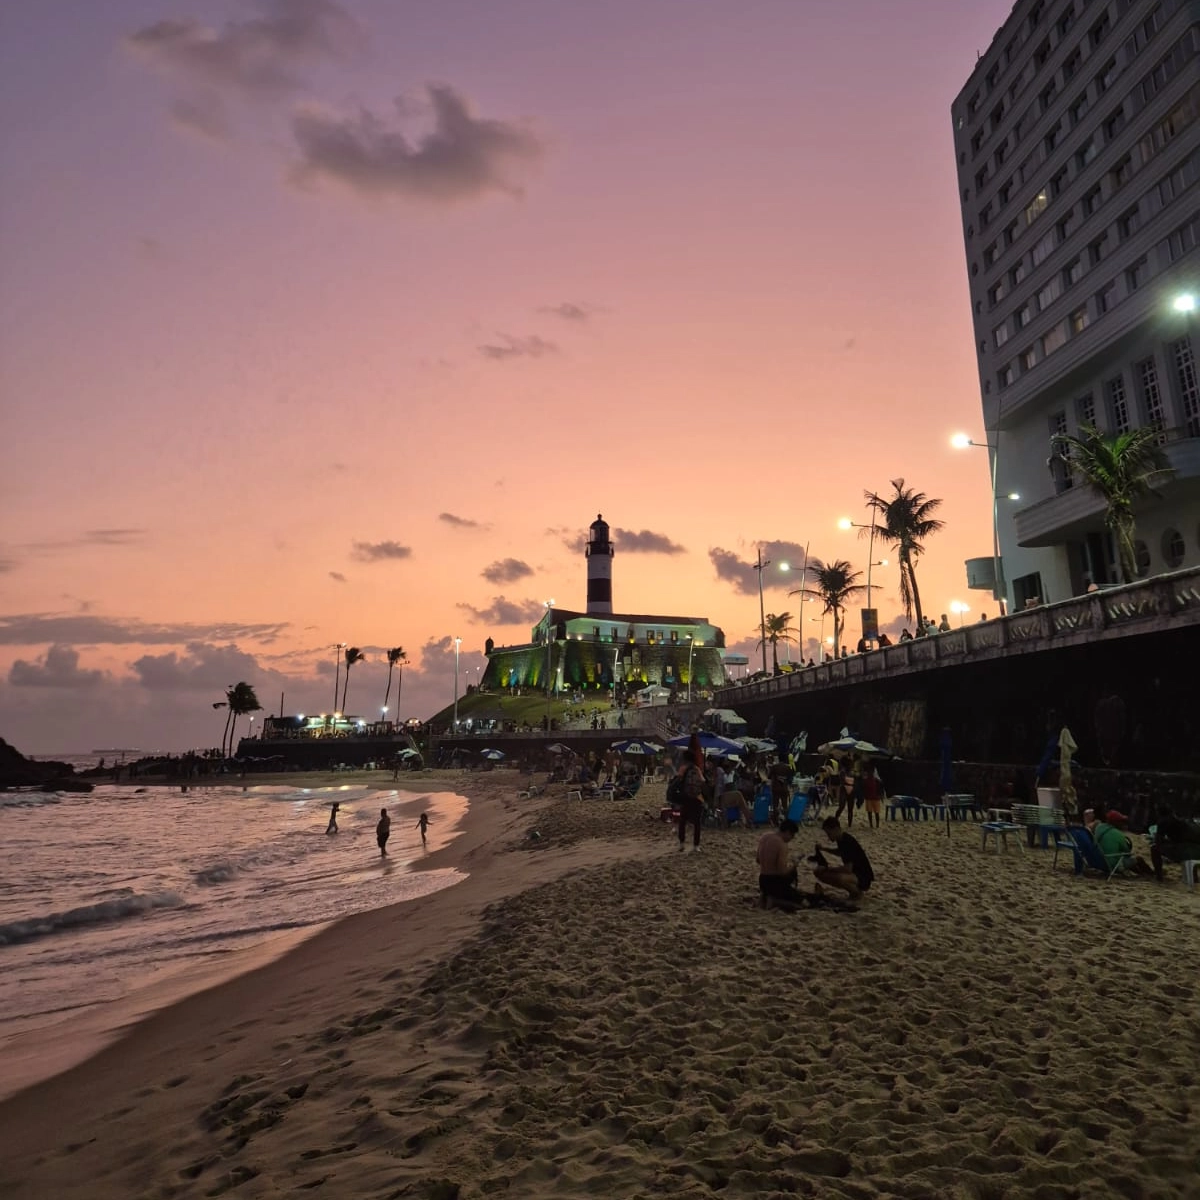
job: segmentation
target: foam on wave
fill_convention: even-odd
[[[182,907],[185,901],[176,893],[166,891],[150,894],[131,894],[123,897],[73,909],[19,920],[0,925],[0,945],[13,944],[51,935],[60,931],[98,924],[108,924],[132,917],[141,916],[156,909]]]

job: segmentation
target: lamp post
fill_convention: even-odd
[[[959,615],[960,623],[960,628],[962,627],[964,614],[970,611],[969,606],[965,603],[954,599],[950,604],[950,611]]]
[[[1000,606],[1001,615],[1005,615],[1007,588],[1001,584],[1001,560],[998,531],[998,511],[997,482],[999,430],[997,429],[996,443],[986,440],[979,442],[960,432],[952,436],[951,444],[956,450],[971,447],[987,448],[991,453],[991,481],[993,540],[993,598],[997,600]]]
[[[453,721],[453,733],[457,734],[458,718],[458,697],[459,665],[461,637],[454,637],[455,659],[454,688]]]
[[[543,602],[547,613],[545,638],[546,642],[546,682],[547,718],[549,718],[552,689],[552,615],[555,602],[554,597]]]
[[[337,708],[338,691],[342,650],[346,649],[347,643],[337,643],[332,646],[335,650],[335,685],[333,701],[333,710]]]
[[[696,645],[703,645],[703,641],[695,639],[694,635],[689,635],[688,683],[687,699],[689,704],[692,702],[692,680],[693,656]]]
[[[852,528],[869,529],[868,569],[866,585],[867,599],[867,609],[872,608],[872,565],[883,565],[873,563],[873,544],[876,528],[874,521],[868,525],[854,522],[848,518],[842,518],[838,522],[839,529],[848,530]]]
[[[758,575],[758,590],[760,602],[760,641],[762,653],[762,671],[765,677],[767,673],[767,662],[765,628],[765,612],[763,592],[763,570],[770,565],[770,560],[762,560],[761,545],[757,551],[757,560],[755,565]]]

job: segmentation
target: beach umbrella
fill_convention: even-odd
[[[653,755],[657,750],[650,744],[638,739],[617,740],[611,743],[611,748],[623,754],[642,755]]]
[[[756,752],[772,752],[776,751],[777,747],[775,742],[770,740],[752,737],[740,737],[733,740],[746,749]]]
[[[858,740],[852,736],[844,735],[837,739],[823,743],[818,748],[818,752],[822,754],[837,754],[854,752],[858,744]]]
[[[406,758],[419,755],[419,751],[410,748],[406,748],[397,752],[397,756],[401,758]]]
[[[668,745],[685,748],[689,747],[694,738],[703,751],[714,751],[727,755],[736,755],[741,753],[743,748],[740,744],[734,741],[709,732],[703,731],[674,738],[669,740]]]
[[[1072,815],[1076,809],[1077,795],[1072,779],[1072,755],[1078,748],[1068,727],[1064,725],[1059,735],[1060,759],[1060,777],[1059,781],[1060,799],[1065,816]]]
[[[552,753],[561,753],[574,754],[575,752],[562,743],[557,742],[547,746],[546,750]]]
[[[500,760],[506,757],[504,752],[494,749],[486,748],[480,753],[483,758],[494,761]]]

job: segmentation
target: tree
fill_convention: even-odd
[[[875,535],[896,548],[900,571],[901,601],[909,621],[915,615],[919,626],[924,619],[915,572],[915,561],[924,551],[923,541],[943,528],[945,523],[932,515],[943,504],[940,498],[929,498],[923,493],[904,486],[904,478],[891,481],[895,495],[886,498],[869,491],[864,493],[868,506],[879,519],[873,525]]]
[[[400,646],[387,650],[388,672],[388,680],[385,695],[384,714],[386,715],[391,685],[393,668],[407,661],[406,651]],[[399,723],[399,706],[400,686],[402,682],[402,665],[401,667],[400,682],[397,689],[397,707],[396,719]]]
[[[341,709],[342,715],[346,716],[346,695],[348,688],[350,669],[354,664],[365,659],[365,654],[358,647],[347,647],[344,652],[345,672]]]
[[[788,613],[777,614],[769,613],[764,616],[765,636],[765,643],[770,644],[772,652],[773,670],[774,675],[779,673],[778,657],[778,644],[781,640],[786,643],[794,641],[791,635],[797,632],[789,623],[792,619],[792,614]],[[760,648],[765,644],[761,638],[758,644]]]
[[[226,701],[230,718],[227,756],[232,756],[237,717],[260,711],[262,707],[252,686],[244,682],[240,682],[226,690]]]
[[[841,616],[847,601],[865,590],[858,582],[862,573],[854,571],[849,561],[841,560],[828,564],[810,558],[807,569],[812,583],[803,589],[805,595],[822,602],[824,611],[834,614],[834,656],[838,655],[840,648],[840,640],[844,622]]]
[[[1133,507],[1137,501],[1155,492],[1154,483],[1174,470],[1158,442],[1158,431],[1144,427],[1108,436],[1089,424],[1080,428],[1079,435],[1057,434],[1051,439],[1052,461],[1062,461],[1070,471],[1077,472],[1105,502],[1105,524],[1114,537],[1123,582],[1132,582],[1137,576],[1134,545],[1136,529]]]
[[[227,714],[222,736],[221,751],[222,758],[226,757],[225,753],[229,732],[230,722],[232,718],[232,714],[227,701],[212,702],[212,708],[215,710],[223,708],[227,710]],[[232,689],[232,684],[227,690],[227,696]]]

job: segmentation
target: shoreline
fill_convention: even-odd
[[[1187,1065],[1200,1051],[1191,1015],[1200,993],[1193,971],[1197,901],[1178,881],[1076,879],[1046,851],[983,853],[975,824],[893,823],[852,830],[871,854],[878,880],[857,913],[761,911],[755,902],[754,833],[705,831],[700,853],[677,854],[671,831],[647,819],[658,793],[629,802],[518,801],[513,783],[478,777],[459,785],[472,804],[460,846],[466,881],[406,905],[347,917],[268,966],[163,1010],[98,1058],[0,1105],[0,1191],[16,1200],[298,1194],[571,1200],[575,1197],[809,1195],[851,1200],[867,1197],[1190,1197],[1200,1148],[1200,1081]],[[792,851],[801,864],[817,832],[805,826]]]

